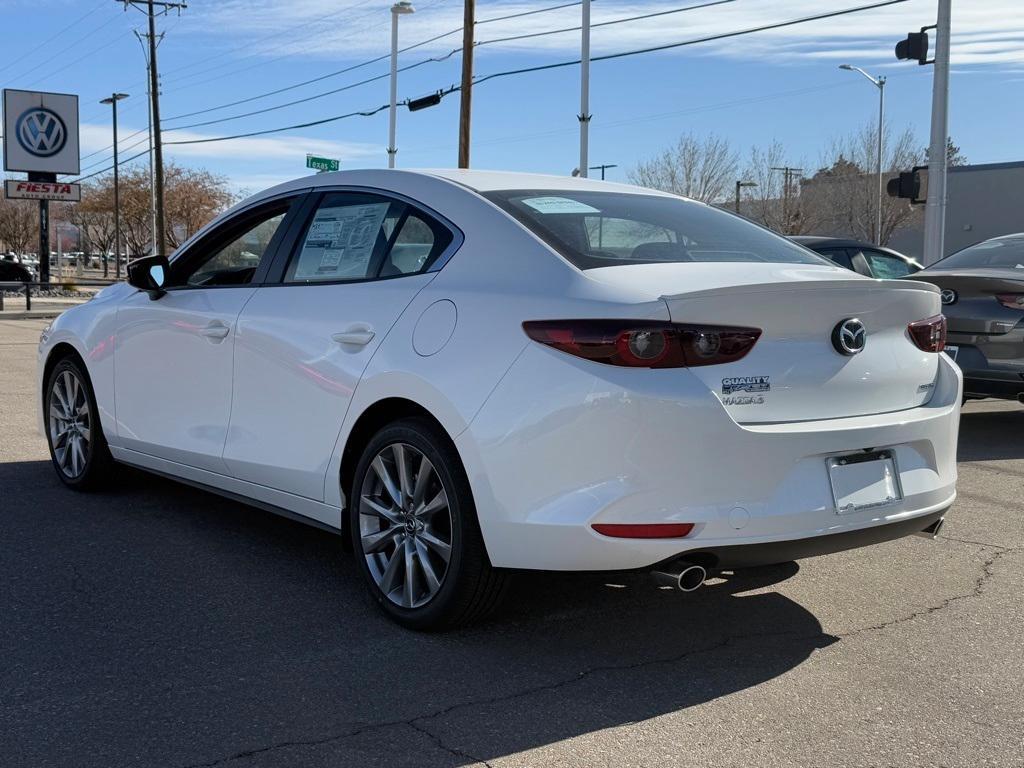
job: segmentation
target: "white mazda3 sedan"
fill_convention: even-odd
[[[305,176],[248,199],[203,228],[170,258],[148,257],[130,264],[129,280],[64,313],[43,334],[39,348],[40,419],[59,478],[73,489],[96,487],[119,462],[174,478],[341,533],[377,601],[393,619],[414,629],[449,626],[478,617],[495,604],[512,569],[578,571],[649,570],[687,590],[699,586],[706,572],[775,563],[937,530],[955,495],[955,457],[962,379],[946,355],[938,289],[926,283],[863,278],[741,218],[704,204],[647,189],[581,179],[473,171],[418,172],[371,170]]]

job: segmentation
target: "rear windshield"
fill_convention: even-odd
[[[827,260],[742,218],[702,204],[678,198],[613,192],[583,192],[560,190],[504,190],[482,193],[490,200],[509,213],[578,268],[585,269],[640,263],[721,262],[750,262],[830,264]]]
[[[1024,237],[1013,237],[985,241],[966,248],[936,263],[930,268],[935,270],[973,268],[1006,268],[1024,270]]]

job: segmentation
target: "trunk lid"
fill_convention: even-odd
[[[943,304],[943,313],[947,316],[950,333],[997,336],[1007,333],[1016,327],[1024,318],[1024,312],[1003,306],[994,298],[999,294],[1024,294],[1024,270],[1004,269],[938,270],[918,273],[909,278],[938,286],[949,299],[950,294],[944,292],[952,291],[952,303]]]
[[[747,357],[733,363],[689,368],[720,400],[739,423],[787,422],[848,417],[897,411],[920,406],[930,399],[938,367],[938,355],[920,350],[909,337],[908,324],[940,313],[939,290],[924,283],[863,278],[843,269],[810,265],[745,263],[616,266],[607,270],[640,270],[620,278],[635,289],[644,283],[667,303],[672,322],[761,328],[762,335]],[[852,355],[840,354],[832,340],[833,331],[843,320],[858,318],[867,332],[863,351]]]

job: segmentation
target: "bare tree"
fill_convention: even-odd
[[[788,162],[785,147],[776,140],[765,147],[752,147],[743,178],[755,183],[746,208],[747,215],[767,227],[781,233],[789,235],[806,234],[814,230],[817,224],[815,213],[802,193],[799,171],[794,168],[790,173],[783,170],[788,166],[793,167],[793,162]],[[804,162],[798,161],[795,166],[803,166]]]
[[[33,201],[13,200],[0,196],[0,251],[5,252],[9,250],[19,253],[24,253],[29,251],[36,235],[37,227],[37,210]]]
[[[729,193],[737,177],[737,155],[726,139],[713,135],[700,139],[692,134],[683,134],[675,146],[667,149],[653,158],[641,163],[628,174],[630,180],[636,184],[682,195],[709,203],[723,200]]]
[[[170,247],[175,248],[233,202],[226,178],[202,169],[184,168],[173,163],[165,164],[165,198],[166,238]]]
[[[826,234],[844,235],[873,242],[875,237],[878,196],[877,161],[877,126],[869,125],[845,137],[833,141],[831,147],[822,159],[822,168],[804,183],[802,193]],[[902,171],[922,163],[922,152],[917,149],[914,135],[907,129],[894,137],[887,130],[884,143],[883,178]],[[894,232],[922,214],[907,201],[882,194],[882,244],[887,243]]]

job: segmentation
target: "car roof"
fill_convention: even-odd
[[[410,176],[432,177],[480,193],[502,190],[526,190],[604,191],[672,197],[679,196],[633,185],[575,177],[530,173],[467,169],[365,169],[318,173],[297,178],[261,192],[249,199],[246,203],[299,189],[346,185],[376,187],[387,190],[390,186],[389,181],[399,175]]]
[[[843,247],[866,248],[876,249],[879,247],[870,243],[850,238],[844,238],[824,236],[812,236],[802,235],[800,236],[791,236],[790,239],[800,244],[807,246],[824,246]],[[882,250],[888,250],[883,247]]]

